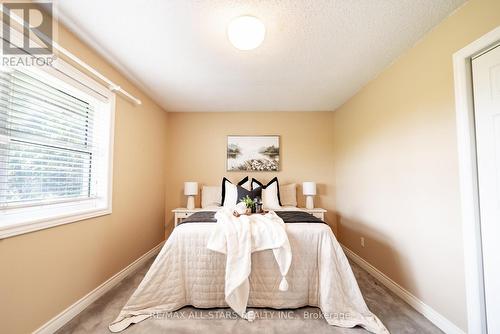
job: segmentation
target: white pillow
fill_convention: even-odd
[[[281,205],[279,193],[279,185],[277,177],[273,178],[267,185],[264,185],[255,179],[252,179],[252,189],[255,189],[262,186],[262,198],[263,208],[270,210],[280,209]]]
[[[222,206],[231,208],[235,206],[239,200],[238,197],[237,185],[251,191],[248,176],[240,180],[236,185],[230,182],[227,178],[223,177],[222,188],[222,195],[223,197],[222,202]]]
[[[294,183],[291,184],[283,185],[279,187],[280,193],[280,197],[281,205],[284,206],[290,206],[297,207],[296,184]]]
[[[201,207],[204,208],[211,208],[221,206],[221,187],[219,186],[204,186],[202,187],[201,196]]]
[[[222,204],[222,206],[232,208],[230,207],[234,207],[237,203],[237,186],[229,182],[225,182],[224,186],[225,188],[225,195],[224,200]]]

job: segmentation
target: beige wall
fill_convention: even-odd
[[[165,198],[165,182],[167,114],[92,51],[64,30],[59,30],[60,44],[143,100],[143,106],[137,107],[117,96],[114,160],[113,214],[1,240],[0,241],[0,316],[2,333],[27,333],[33,331],[159,243],[163,238]]]
[[[331,154],[333,149],[331,125],[333,113],[329,112],[279,112],[225,113],[169,113],[169,129],[168,133],[169,155],[167,184],[169,191],[168,210],[178,207],[185,207],[186,201],[183,191],[183,181],[197,181],[201,184],[212,185],[220,185],[223,175],[232,180],[238,180],[246,175],[267,181],[277,175],[281,184],[298,183],[309,180],[318,182],[319,195],[315,200],[316,206],[328,209],[328,220],[333,223],[334,194],[333,187],[333,160]],[[240,135],[276,134],[281,136],[281,171],[277,173],[256,172],[252,173],[238,172],[226,172],[226,135]],[[167,218],[170,230],[173,223],[173,215],[168,211]],[[299,189],[298,194],[299,205],[304,206],[304,198]],[[197,196],[197,205],[199,208],[201,196]]]
[[[420,42],[334,113],[334,151],[336,175],[336,205],[340,218],[340,233],[342,242],[423,301],[465,330],[467,325],[465,299],[462,235],[460,213],[452,63],[452,54],[489,31],[500,25],[500,0],[485,1],[470,1],[432,31]],[[366,237],[366,248],[360,246],[360,236]]]

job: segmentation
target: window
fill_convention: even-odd
[[[5,69],[0,72],[0,237],[12,235],[108,213],[111,209],[111,156],[113,108],[113,99],[96,84],[90,85],[91,79],[75,77],[76,71],[51,70],[55,73],[43,71],[39,69],[19,69]]]

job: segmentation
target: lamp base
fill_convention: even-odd
[[[314,209],[314,203],[313,196],[311,195],[307,195],[306,198],[306,209]]]
[[[194,197],[195,196],[189,195],[187,200],[187,209],[189,210],[193,210],[195,208],[195,204]]]

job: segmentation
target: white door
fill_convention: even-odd
[[[473,60],[472,63],[476,134],[478,172],[480,207],[481,230],[483,257],[484,279],[487,326],[488,334],[500,333],[500,45]]]

